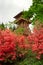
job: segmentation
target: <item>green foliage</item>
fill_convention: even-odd
[[[39,4],[38,3],[40,4],[41,3],[42,5],[43,1],[43,0],[33,0],[34,5],[35,4]]]
[[[30,59],[27,58],[23,60],[19,65],[42,65],[41,61],[37,61],[37,60],[33,58],[28,58]]]
[[[23,13],[23,17],[29,19],[32,17],[33,17],[34,14],[36,14],[35,18],[33,18],[32,22],[35,22],[35,20],[39,20],[39,22],[43,22],[43,0],[33,0],[33,2],[32,7],[31,5],[28,11],[24,11]]]
[[[23,34],[24,32],[24,28],[20,27],[16,29],[15,32],[17,34]]]
[[[0,25],[0,29],[3,29],[1,30],[5,29],[5,27],[3,23],[1,24]]]
[[[24,11],[22,17],[26,19],[30,19],[28,18],[32,17],[33,13],[30,9],[28,13],[28,11]],[[31,14],[30,15],[30,13],[31,13]]]
[[[35,57],[36,54],[33,54],[31,50],[29,50],[25,58],[22,60],[17,61],[17,64],[14,65],[42,65],[43,64],[43,60],[37,60]]]

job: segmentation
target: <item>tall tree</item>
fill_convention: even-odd
[[[31,5],[28,11],[24,11],[23,13],[23,17],[28,19],[29,18],[33,17],[34,14],[36,14],[35,18],[31,21],[33,22],[37,19],[41,22],[43,22],[43,0],[33,0],[33,2],[32,7]]]
[[[1,24],[0,25],[0,29],[3,29],[1,30],[5,29],[5,27],[3,23]]]

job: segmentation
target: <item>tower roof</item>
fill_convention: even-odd
[[[20,13],[13,17],[13,18],[18,19],[20,16],[21,18],[21,16],[23,12],[20,12]]]

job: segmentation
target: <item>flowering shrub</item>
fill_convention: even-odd
[[[27,51],[25,50],[29,48],[29,43],[28,46],[25,42],[26,40],[25,36],[17,36],[12,32],[9,30],[3,30],[1,31],[0,29],[0,61],[7,61],[8,59],[11,60],[16,60],[18,58],[16,57],[20,57],[24,56]]]
[[[41,57],[42,54],[43,56],[43,28],[39,29],[41,30],[37,30],[35,29],[33,34],[32,32],[32,34],[28,36],[29,44],[30,42],[31,46],[32,51],[36,53],[36,58],[40,59]]]
[[[16,35],[15,35],[8,30],[4,30],[6,31],[0,31],[0,61],[4,61],[8,59],[12,59],[10,60],[16,59],[16,51],[15,53],[16,49],[16,42],[15,44],[16,39]]]
[[[29,59],[29,61],[31,57],[30,56],[34,51],[35,55],[36,53],[36,58],[40,59],[43,54],[43,29],[42,27],[39,31],[35,29],[34,32],[34,33],[28,35],[28,37],[21,35],[17,36],[17,35],[13,33],[15,32],[11,32],[10,30],[0,30],[0,62],[4,62],[9,60],[13,62],[15,60],[19,59],[20,58],[21,59],[27,56],[28,56]],[[30,55],[29,53],[28,55],[28,51],[30,53],[30,49],[32,52]],[[41,33],[40,34],[40,32],[41,32]],[[33,59],[33,56],[32,57]]]

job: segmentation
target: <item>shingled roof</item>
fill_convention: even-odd
[[[22,12],[20,12],[20,13],[13,17],[13,18],[18,19],[16,18],[22,17],[20,16],[24,13]]]

